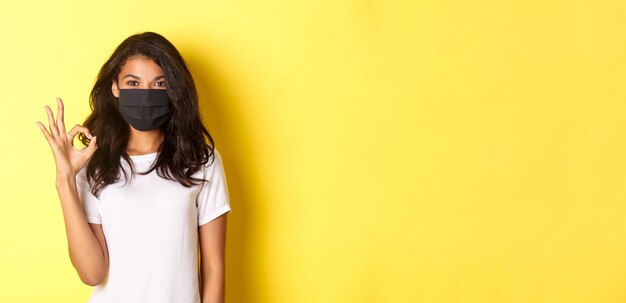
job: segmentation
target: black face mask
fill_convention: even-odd
[[[159,89],[120,89],[119,100],[119,110],[124,119],[134,128],[141,131],[146,131],[156,129],[168,121],[171,115],[171,101],[168,96],[167,90]]]

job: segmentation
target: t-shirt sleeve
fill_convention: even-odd
[[[89,184],[86,177],[86,170],[84,166],[76,176],[76,182],[79,199],[81,202],[86,218],[89,223],[102,224],[102,222],[99,210],[99,206],[100,200],[95,196],[91,193]]]
[[[203,183],[196,200],[198,217],[198,226],[208,223],[223,214],[231,211],[228,187],[221,156],[215,147],[214,149],[214,157],[205,164],[204,171],[204,179],[209,181]]]

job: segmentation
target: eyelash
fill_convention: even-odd
[[[126,84],[133,86],[135,85],[131,83],[137,83],[137,81],[131,81],[133,80],[129,81]],[[160,86],[165,86],[165,82],[163,81],[159,82],[156,83],[158,84],[163,84]]]

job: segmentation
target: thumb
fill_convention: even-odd
[[[94,153],[97,148],[97,137],[95,136],[93,136],[88,147],[87,147],[85,151],[89,157]]]

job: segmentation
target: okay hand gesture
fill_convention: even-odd
[[[57,97],[57,117],[55,121],[52,111],[48,105],[44,107],[47,113],[48,117],[50,131],[39,121],[35,121],[51,147],[56,164],[57,176],[66,176],[75,177],[77,173],[81,170],[94,153],[97,148],[96,141],[96,137],[91,135],[90,131],[86,127],[76,124],[70,131],[66,133],[64,122],[64,108],[62,100]],[[90,140],[89,146],[82,149],[76,149],[73,145],[74,137],[80,132],[87,136]]]

